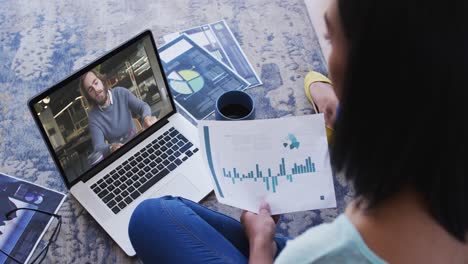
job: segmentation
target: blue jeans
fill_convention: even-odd
[[[207,208],[189,200],[178,197],[165,196],[160,198],[145,200],[134,211],[129,224],[129,234],[131,242],[139,258],[145,263],[247,263],[249,255],[249,244],[241,223],[230,217]],[[275,240],[278,246],[278,253],[284,248],[286,241],[285,237],[276,236]]]

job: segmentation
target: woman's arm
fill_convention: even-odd
[[[244,225],[245,231],[249,241],[250,254],[249,259],[249,263],[255,264],[262,263],[272,263],[277,250],[276,242],[274,240],[276,225],[274,220],[271,216],[270,206],[266,203],[263,203],[260,207],[258,214],[250,212],[244,211],[241,216],[241,223]]]

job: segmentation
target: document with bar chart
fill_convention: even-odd
[[[254,212],[257,212],[262,201],[269,202],[273,214],[277,214],[316,209],[336,207],[336,201],[323,114],[312,115],[264,120],[242,121],[201,121],[198,125],[201,148],[207,172],[211,178],[218,201],[225,204]]]

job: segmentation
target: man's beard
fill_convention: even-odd
[[[103,93],[104,93],[102,99],[100,100],[96,100],[96,103],[101,106],[104,106],[106,103],[108,99],[108,94],[107,90],[104,90]]]

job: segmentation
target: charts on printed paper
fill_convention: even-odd
[[[213,187],[219,201],[240,208],[256,212],[261,202],[266,200],[270,205],[273,212],[280,213],[332,207],[336,205],[332,174],[329,161],[328,150],[322,116],[305,116],[268,120],[227,122],[205,121],[200,125],[199,130],[205,162],[213,183]]]

